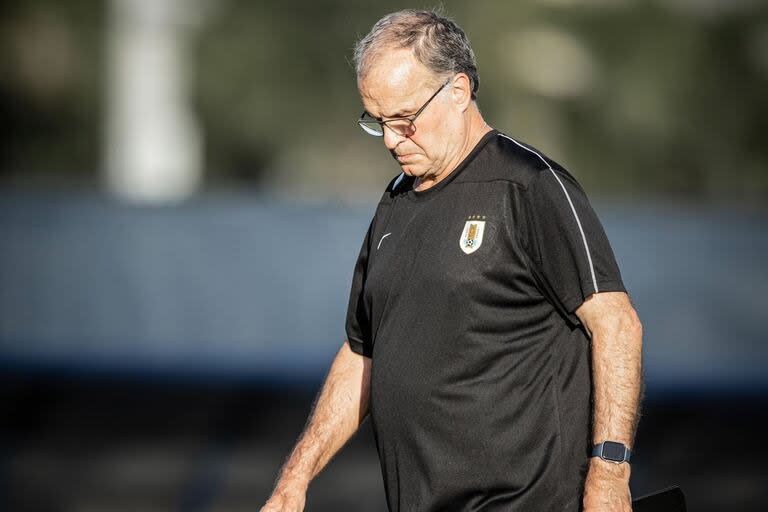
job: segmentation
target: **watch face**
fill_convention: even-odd
[[[614,442],[610,441],[606,441],[603,445],[602,454],[602,458],[611,461],[620,462],[624,460],[625,452],[625,446],[621,443]]]

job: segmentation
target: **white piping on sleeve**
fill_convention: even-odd
[[[387,236],[391,235],[391,232],[384,234],[381,238],[377,246],[377,250],[379,250],[381,245],[383,241]]]
[[[585,234],[581,223],[570,196],[563,183],[555,171],[541,154],[525,146],[516,140],[500,132],[499,135],[513,142],[522,148],[536,155],[548,168],[560,185],[566,197],[576,221],[583,241],[589,265],[595,293],[599,293],[594,267]]]
[[[394,183],[392,187],[392,190],[395,190],[404,177],[404,173],[401,173],[397,178]]]

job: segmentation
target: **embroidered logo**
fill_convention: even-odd
[[[479,220],[485,216],[473,215],[466,221],[459,243],[461,250],[466,254],[471,254],[481,247],[483,239],[483,235],[485,228],[485,220]]]

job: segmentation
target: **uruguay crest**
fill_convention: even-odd
[[[479,249],[482,243],[485,225],[485,221],[479,220],[468,220],[465,224],[459,243],[461,250],[466,254],[470,254]]]

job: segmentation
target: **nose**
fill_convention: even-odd
[[[393,151],[400,142],[406,138],[405,136],[397,134],[395,131],[386,126],[385,125],[383,132],[384,144],[388,150]]]

